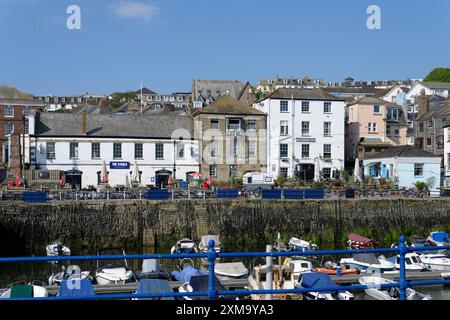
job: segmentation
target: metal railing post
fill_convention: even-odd
[[[215,246],[215,241],[211,239],[208,244],[208,270],[209,274],[208,285],[208,300],[216,300],[217,298],[217,291],[215,287],[215,271],[214,273],[215,265],[216,253],[214,248]]]
[[[400,267],[400,277],[399,281],[400,287],[400,300],[406,300],[406,296],[407,284],[406,277],[405,260],[405,256],[407,252],[407,248],[405,242],[406,239],[404,235],[400,235],[400,242],[399,247],[400,251],[399,253],[400,257],[399,261]]]

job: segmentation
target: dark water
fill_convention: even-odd
[[[48,262],[35,262],[31,263],[8,263],[0,264],[0,288],[4,288],[13,283],[21,281],[31,282],[34,281],[41,281],[47,284],[51,274],[61,270],[61,265],[53,265]],[[414,289],[435,299],[440,300],[450,300],[450,286],[421,286]],[[265,258],[222,258],[220,262],[242,261],[250,269],[257,265],[265,264]],[[170,247],[164,247],[158,248],[148,247],[141,251],[130,249],[125,250],[126,254],[139,254],[170,253]],[[94,276],[97,265],[97,261],[66,261],[65,265],[75,264],[79,265],[82,271],[90,271]],[[237,252],[264,251],[265,246],[258,246],[254,245],[245,248],[239,247],[234,248],[224,247],[222,252]],[[173,259],[162,259],[160,262],[163,269],[167,271],[178,270],[177,260]],[[326,261],[339,261],[340,257],[326,256],[312,261],[315,267],[323,266]],[[142,260],[127,260],[128,266],[134,271],[141,270]],[[364,291],[354,291],[355,299],[360,300],[373,299],[365,295]],[[206,267],[203,259],[196,259],[194,262],[196,268]],[[94,255],[97,253],[91,252],[79,252],[73,251],[71,255]],[[115,261],[99,261],[100,266],[110,263],[123,263],[123,260]],[[36,256],[46,255],[44,247],[41,252],[37,252]],[[115,252],[106,252],[103,254],[121,254],[116,250]],[[274,263],[278,263],[278,259],[274,259]]]

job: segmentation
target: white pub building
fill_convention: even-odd
[[[315,165],[318,164],[322,179],[339,177],[340,171],[344,169],[345,117],[345,100],[329,94],[319,89],[279,88],[269,96],[256,102],[253,106],[267,114],[268,139],[267,146],[267,162],[268,174],[275,178],[280,177],[297,177],[303,180],[313,181],[314,177]]]
[[[104,182],[103,177],[105,170],[107,174],[107,183],[112,187],[120,185],[128,186],[133,182],[139,185],[160,187],[167,184],[169,177],[186,181],[191,173],[199,172],[198,142],[192,139],[193,135],[193,121],[190,115],[151,116],[131,115],[96,115],[57,113],[39,113],[35,116],[29,116],[29,133],[25,147],[25,162],[28,162],[30,171],[36,170],[43,171],[59,170],[65,177],[65,181],[75,188],[95,187]],[[133,169],[135,174],[132,182]]]

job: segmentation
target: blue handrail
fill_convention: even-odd
[[[398,287],[400,291],[400,300],[406,300],[406,292],[408,287],[430,285],[450,284],[450,280],[406,281],[405,255],[409,252],[422,251],[450,250],[450,246],[426,247],[408,247],[405,242],[406,238],[401,236],[398,248],[385,248],[350,250],[321,250],[301,252],[241,252],[217,253],[214,249],[214,240],[209,240],[207,253],[187,254],[153,254],[109,255],[73,256],[51,257],[12,257],[0,258],[0,263],[19,262],[56,261],[79,260],[83,261],[90,260],[141,259],[172,259],[195,258],[206,258],[208,261],[208,291],[204,292],[182,292],[135,294],[108,294],[85,296],[62,297],[56,296],[37,298],[15,298],[9,300],[86,300],[109,299],[135,299],[169,297],[200,296],[207,296],[209,300],[215,300],[218,296],[235,295],[264,294],[298,294],[310,292],[323,292],[347,290],[349,291],[373,288],[387,288]],[[317,288],[304,288],[269,290],[216,290],[214,272],[216,259],[224,257],[268,257],[316,256],[331,255],[356,254],[360,253],[398,253],[400,256],[399,262],[400,266],[399,281],[387,284],[338,286]]]

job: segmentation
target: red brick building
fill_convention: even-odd
[[[5,165],[8,164],[8,159],[12,149],[16,149],[20,147],[13,145],[19,143],[19,139],[12,139],[12,145],[8,146],[8,135],[19,135],[28,131],[28,123],[25,116],[38,112],[43,111],[45,105],[42,101],[15,99],[0,99],[0,159],[1,163]]]

